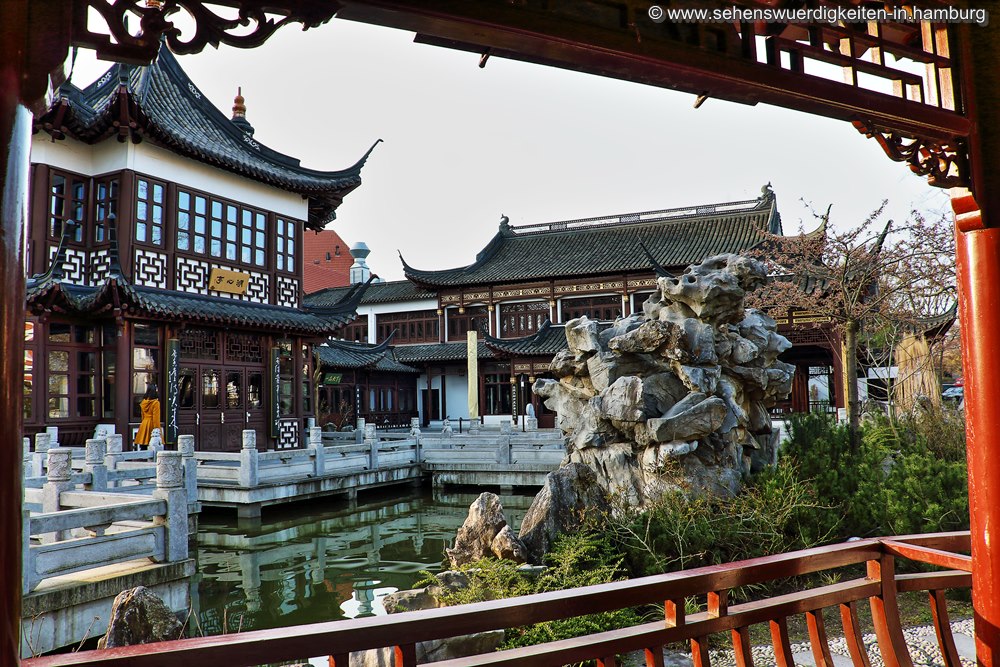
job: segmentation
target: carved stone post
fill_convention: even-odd
[[[415,417],[410,419],[410,436],[415,438],[421,435],[420,425],[420,421],[418,417]]]
[[[119,462],[122,460],[123,442],[123,436],[119,434],[111,434],[106,437],[106,443],[107,445],[105,457],[105,465],[108,472],[117,471]],[[109,487],[113,488],[119,486],[119,482],[110,482]]]
[[[61,508],[60,497],[62,493],[73,488],[71,464],[72,451],[67,448],[48,449],[47,472],[47,481],[43,486],[42,509],[44,513],[56,512]],[[40,536],[42,543],[48,543],[66,539],[70,536],[68,531],[59,531],[55,533],[50,533]]]
[[[108,487],[107,470],[105,465],[106,443],[106,439],[87,439],[86,444],[84,471],[90,473],[91,477],[91,482],[85,485],[86,490],[91,491],[106,491]]]
[[[49,436],[49,446],[53,448],[59,447],[58,436],[58,426],[46,426],[46,432]]]
[[[239,482],[240,486],[247,488],[253,487],[258,484],[258,471],[259,467],[257,447],[256,446],[256,432],[252,429],[247,429],[242,431],[242,447],[240,455],[240,461]]]
[[[31,476],[38,477],[45,475],[45,468],[48,451],[50,447],[50,437],[48,433],[42,433],[40,432],[35,435],[35,451],[32,459]]]
[[[165,525],[167,534],[166,539],[165,554],[167,562],[175,562],[188,559],[188,511],[187,494],[184,484],[183,456],[181,452],[173,451],[161,451],[156,454],[156,487],[152,497],[166,501],[166,514],[154,518],[154,525]]]
[[[195,440],[193,435],[178,435],[178,451],[181,453],[183,462],[185,486],[187,498],[189,503],[193,503],[197,502],[197,461],[194,456]]]
[[[325,475],[325,461],[326,457],[322,434],[322,428],[313,426],[309,428],[309,435],[308,446],[311,451],[314,458],[314,472],[317,477]]]
[[[538,419],[535,417],[525,417],[525,430],[529,432],[538,430]]]
[[[355,442],[359,444],[363,442],[364,435],[366,427],[366,420],[363,418],[358,418],[357,420],[355,432]]]
[[[22,442],[22,470],[24,475],[31,476],[32,463],[31,440],[27,437],[23,437]]]
[[[364,442],[369,448],[369,470],[377,470],[379,465],[378,455],[379,443],[378,436],[376,430],[375,424],[366,424],[364,427]]]
[[[452,437],[453,433],[453,429],[450,422],[450,418],[446,418],[443,420],[442,431],[442,437]]]
[[[154,457],[156,452],[163,451],[164,449],[162,438],[161,429],[157,428],[154,428],[151,433],[150,440],[148,444],[148,450]]]
[[[498,464],[505,465],[510,465],[512,460],[511,445],[511,438],[510,422],[506,422],[502,423],[507,426],[506,433],[501,425],[501,434],[498,439],[496,454],[496,460]]]

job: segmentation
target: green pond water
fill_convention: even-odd
[[[356,509],[350,509],[345,502],[324,500],[279,508],[265,508],[259,527],[238,528],[233,513],[202,514],[197,543],[198,575],[192,585],[192,617],[188,619],[190,635],[209,635],[384,614],[381,598],[392,592],[413,587],[428,572],[441,572],[446,552],[478,492],[436,495],[408,488],[403,491],[362,496]],[[532,498],[528,496],[502,496],[509,523],[517,528]]]

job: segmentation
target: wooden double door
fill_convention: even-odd
[[[260,364],[247,365],[213,362],[196,363],[182,362],[179,374],[178,430],[180,434],[194,434],[196,450],[202,451],[238,452],[242,447],[242,433],[244,429],[256,430],[257,448],[262,451],[267,449],[267,440],[264,369]]]

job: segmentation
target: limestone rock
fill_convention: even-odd
[[[601,403],[601,409],[609,420],[624,422],[638,422],[643,421],[649,416],[646,412],[646,406],[643,394],[643,384],[641,378],[634,376],[627,376],[618,379],[600,395]]]
[[[535,498],[522,521],[519,537],[527,548],[530,562],[539,563],[543,555],[550,550],[552,544],[560,533],[576,531],[589,520],[598,520],[611,509],[604,491],[594,471],[590,467],[576,463],[570,463],[547,475],[544,487]]]
[[[567,342],[570,352],[579,356],[584,356],[598,351],[600,347],[597,332],[597,322],[585,316],[567,321],[565,328]]]
[[[399,591],[386,595],[382,600],[385,610],[389,614],[438,608],[440,605],[438,599],[425,588]]]
[[[507,523],[499,496],[485,491],[470,505],[469,514],[457,534],[453,548],[445,549],[453,568],[493,555],[492,542],[496,536]]]
[[[724,400],[717,397],[706,398],[704,394],[694,393],[689,395],[692,401],[685,400],[678,404],[663,419],[650,419],[647,424],[652,438],[658,442],[689,441],[704,437],[721,427],[727,414],[727,406]]]
[[[175,614],[164,603],[160,597],[146,587],[141,586],[119,593],[113,602],[108,630],[98,642],[98,648],[110,648],[150,643],[178,639],[183,629]]]
[[[528,557],[528,553],[524,544],[517,536],[508,524],[502,528],[494,538],[491,544],[491,549],[493,553],[497,558],[512,561],[519,564],[527,563]]]

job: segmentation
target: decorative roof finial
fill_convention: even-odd
[[[254,128],[246,118],[246,110],[245,99],[242,95],[242,90],[239,86],[237,95],[234,99],[232,122],[240,129],[249,136],[253,136],[254,132]]]
[[[505,232],[510,230],[509,219],[505,214],[501,214],[500,225],[499,224],[500,231]]]
[[[233,115],[233,119],[245,117],[246,113],[245,99],[242,95],[242,90],[239,86],[237,95],[234,99],[234,106],[232,107]]]
[[[762,198],[769,198],[774,196],[774,192],[770,182],[761,187],[761,194]]]

